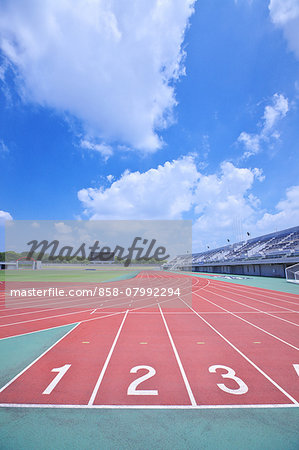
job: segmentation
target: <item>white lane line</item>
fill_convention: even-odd
[[[255,301],[271,305],[273,305],[279,308],[290,309],[285,306],[277,305],[279,304],[275,304],[268,302],[271,301],[275,300],[273,301],[288,303],[298,306],[299,306],[299,302],[294,302],[281,299],[271,296],[268,297],[258,292],[253,292],[241,289],[235,290],[229,288],[225,286],[225,288],[216,286],[213,283],[213,288],[221,290],[225,290],[225,292],[229,294],[233,294],[245,297]],[[265,301],[266,300],[261,300],[255,297],[250,296],[252,295],[256,296],[260,296],[270,301]]]
[[[295,350],[299,350],[299,348],[288,342],[269,332],[262,328],[243,318],[232,312],[231,312],[225,308],[220,306],[204,297],[198,294],[194,294],[206,301],[229,313],[231,315],[254,327],[254,328],[258,329],[266,334],[283,343],[295,349]],[[218,295],[220,294],[215,294]]]
[[[74,322],[68,324],[55,326],[48,328],[46,328],[39,330],[28,332],[26,332],[21,334],[4,337],[0,338],[0,342],[6,339],[17,338],[21,336],[25,336],[31,334],[38,333],[42,333],[42,332],[58,328],[67,327],[72,326],[70,325],[75,325],[79,322]],[[83,323],[82,320],[81,323]]]
[[[97,310],[97,308],[93,310],[90,314],[94,314]]]
[[[59,339],[51,346],[46,350],[39,356],[27,366],[13,378],[0,389],[0,393],[2,392],[18,378],[32,366],[38,361],[46,354],[52,349],[67,336],[76,328],[82,323],[80,322],[79,322],[70,330]]]
[[[27,404],[5,403],[0,403],[0,408],[41,408],[57,409],[61,408],[64,409],[68,408],[73,409],[180,409],[184,410],[197,409],[249,409],[262,408],[266,409],[273,408],[298,408],[299,405],[286,403],[287,404],[250,404],[246,405],[240,404],[230,405],[194,405],[196,406],[188,405],[104,405],[85,405],[63,404]]]
[[[89,401],[88,403],[89,407],[91,404],[92,406],[94,401],[105,373],[110,360],[115,347],[120,334],[125,321],[128,314],[129,310],[127,310],[122,321],[120,326],[113,343],[110,350],[103,367],[99,377],[93,391]]]
[[[236,295],[240,297],[244,297],[246,299],[252,300],[256,302],[262,303],[269,306],[269,305],[278,308],[292,312],[298,312],[298,310],[294,310],[289,308],[285,306],[281,306],[267,301],[256,299],[258,298],[252,297],[250,296],[243,292],[243,293],[238,292],[229,290],[230,289],[224,289],[220,287],[212,286],[211,285],[211,289],[214,289],[223,292],[223,291],[228,295]]]
[[[66,313],[58,315],[48,316],[40,318],[29,320],[16,322],[12,323],[4,324],[0,325],[0,328],[7,327],[15,325],[17,325],[25,323],[35,322],[43,320],[51,319],[53,318],[65,316],[77,314],[81,314],[86,312],[90,312],[90,309],[86,309],[88,310],[84,310],[68,313]]]
[[[286,319],[281,318],[270,313],[271,312],[261,310],[258,308],[251,306],[247,305],[247,304],[237,300],[234,300],[224,295],[220,294],[217,293],[211,290],[206,290],[207,293],[211,293],[212,295],[216,295],[226,299],[227,300],[242,305],[246,307],[257,311],[266,315],[268,315],[282,321],[284,321],[290,324],[295,326],[299,326],[299,324],[297,324]],[[288,312],[293,313],[297,313],[297,311],[295,311],[288,309],[287,313]],[[277,311],[277,313],[280,313],[282,311]],[[243,312],[246,313],[246,311]]]
[[[107,305],[110,307],[120,307],[126,305],[128,300],[127,296],[119,296],[119,300],[124,300],[123,302],[119,303],[111,303]],[[25,321],[21,321],[7,324],[0,325],[0,327],[4,327],[17,324],[20,323],[24,323],[41,320],[44,320],[44,317],[41,318],[33,319]],[[78,303],[73,303],[73,304],[63,308],[50,308],[50,310],[59,310],[63,309],[63,310],[75,307],[77,305],[81,307],[85,306],[80,301],[79,305]],[[87,298],[85,301],[90,305],[97,306],[95,300],[91,303],[90,303]],[[21,314],[12,314],[14,315],[0,317],[0,319],[3,319],[7,317],[12,317],[16,315],[23,315]],[[78,311],[76,312],[85,312],[89,311],[94,308],[90,307],[88,310],[84,310]],[[48,318],[58,317],[58,315],[50,316],[45,317]],[[108,299],[104,302],[107,303],[112,302],[110,301],[112,300]],[[73,313],[66,313],[64,314],[60,314],[59,316],[71,314]],[[102,304],[99,306],[103,306],[103,302]],[[47,310],[42,310],[45,311]]]
[[[229,312],[223,311],[198,311],[198,313],[205,315],[228,315],[232,313],[236,314],[253,315],[261,316],[262,314],[261,312],[257,311],[233,311]],[[185,315],[183,314],[192,315],[192,311],[164,311],[164,315]],[[136,314],[159,314],[160,316],[160,312],[148,311],[135,311],[133,310],[129,313]],[[106,310],[102,310],[96,311],[95,315],[96,314],[111,313],[113,312],[108,310],[104,309]],[[279,312],[279,314],[293,314],[286,311],[281,311],[283,312]],[[294,313],[295,314],[299,314],[299,310],[298,312]],[[158,302],[158,300],[155,301]]]
[[[177,350],[172,337],[165,318],[159,303],[158,306],[166,329],[169,338],[179,367],[180,369],[181,374],[185,384],[186,389],[188,393],[190,401],[192,406],[196,406],[196,402],[191,388],[184,369]]]
[[[286,303],[290,303],[298,306],[298,302],[293,302],[289,300],[285,300],[282,298],[277,297],[282,296],[291,299],[298,300],[298,294],[283,292],[274,290],[270,291],[266,289],[258,287],[251,287],[244,285],[238,285],[238,287],[229,283],[216,280],[211,280],[220,285],[227,290],[235,292],[239,292],[248,293],[261,296],[267,299],[275,300],[280,301]]]
[[[64,326],[72,325],[78,323],[77,320],[73,322],[69,322],[58,326],[48,327],[33,331],[29,331],[24,333],[17,334],[9,336],[0,337],[0,341],[4,339],[8,339],[29,334],[42,331],[59,327]],[[33,322],[41,320],[49,319],[50,318],[63,316],[71,314],[77,314],[85,312],[90,312],[90,308],[89,310],[78,311],[73,313],[63,314],[56,316],[47,316],[43,318],[29,320],[27,321],[6,324],[3,326],[16,325],[22,323]],[[124,310],[119,312],[112,313],[102,317],[96,317],[88,319],[84,319],[79,321],[83,323],[95,320],[98,320],[116,315],[123,314]],[[145,308],[149,308],[156,305],[156,299],[155,303],[151,303],[144,306],[138,307],[133,308],[130,312],[144,309]],[[210,284],[210,280],[207,280],[207,284],[198,288],[197,291],[202,290],[206,288]],[[172,300],[166,300],[164,301],[160,301],[160,304],[165,303]],[[114,307],[117,305],[111,305]]]
[[[71,308],[67,307],[65,308],[52,308],[42,309],[38,310],[22,312],[13,314],[0,315],[0,320],[5,319],[10,317],[21,316],[19,315],[35,314],[44,312],[48,311],[52,311],[52,312],[56,310],[60,312],[64,309],[66,310]],[[14,308],[12,308],[8,307],[7,309],[6,307],[6,312],[9,312],[14,310]],[[18,309],[20,309],[19,307]],[[1,312],[2,314],[2,311]]]
[[[259,367],[249,358],[233,344],[226,338],[214,327],[205,319],[201,316],[191,307],[183,300],[181,301],[186,304],[200,319],[204,322],[215,332],[226,342],[236,351],[247,361],[257,370],[269,381],[278,389],[290,400],[294,403],[294,404],[299,405],[299,404],[296,399],[295,399],[287,392],[277,383]]]

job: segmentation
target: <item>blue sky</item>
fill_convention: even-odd
[[[1,173],[0,219],[58,219],[193,219],[193,250],[225,244],[227,239],[240,240],[248,230],[253,236],[299,225],[299,161],[298,157],[299,123],[299,0],[176,0],[165,2],[143,0],[126,2],[126,8],[121,0],[85,2],[81,0],[63,2],[46,0],[42,5],[32,0],[2,1],[0,7],[0,154]]]

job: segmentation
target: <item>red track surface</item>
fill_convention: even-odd
[[[299,338],[299,296],[285,293],[181,275],[159,272],[142,272],[137,278],[112,284],[122,289],[131,286],[180,286],[181,297],[169,300],[162,297],[99,297],[78,302],[75,298],[66,299],[60,307],[57,299],[41,298],[9,299],[9,308],[2,305],[0,321],[0,338],[8,337],[72,323],[79,323],[73,329],[0,390],[0,402],[3,406],[8,404],[23,405],[132,406],[188,407],[258,405],[278,406],[282,405],[299,406],[299,358],[298,354]],[[192,305],[187,294],[189,284],[192,283]]]

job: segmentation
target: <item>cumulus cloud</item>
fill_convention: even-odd
[[[78,191],[78,197],[84,208],[85,217],[96,220],[121,219],[137,220],[150,219],[163,220],[189,218],[191,214],[194,219],[193,232],[193,242],[195,250],[204,250],[208,244],[211,248],[226,244],[228,237],[231,242],[243,239],[246,231],[250,231],[251,235],[255,236],[298,225],[299,221],[299,186],[294,186],[287,189],[284,198],[278,202],[273,213],[264,210],[260,199],[252,192],[256,182],[263,182],[265,178],[261,169],[257,168],[239,168],[230,162],[224,161],[216,173],[202,173],[199,169],[194,156],[185,156],[180,159],[166,162],[155,169],[151,169],[143,173],[126,171],[119,179],[112,179],[108,176],[111,183],[108,188],[104,185],[97,188],[88,188]]]
[[[2,223],[7,220],[12,220],[12,217],[10,213],[3,211],[0,210],[0,223]]]
[[[159,165],[157,169],[151,169],[143,173],[125,171],[119,179],[113,182],[108,188],[100,187],[98,189],[92,188],[83,189],[79,191],[78,197],[85,207],[85,212],[93,219],[181,219],[183,213],[191,209],[195,184],[199,176],[194,159],[190,156],[186,156],[181,159],[167,162],[163,165]]]
[[[222,162],[220,173],[201,176],[198,183],[195,196],[195,212],[197,216],[194,227],[195,241],[199,247],[204,246],[207,242],[212,247],[225,244],[227,238],[237,240],[242,238],[242,230],[240,225],[250,228],[252,224],[257,216],[259,205],[259,199],[250,192],[253,186],[255,180],[262,181],[264,178],[260,169],[238,168],[229,162]]]
[[[82,0],[45,0],[41,2],[17,0],[13,2],[0,2],[0,46],[5,55],[18,71],[17,81],[22,98],[74,116],[81,122],[89,141],[94,138],[96,143],[92,149],[101,153],[106,157],[110,155],[109,144],[116,142],[145,151],[154,151],[163,145],[157,131],[172,122],[172,111],[176,104],[174,84],[184,72],[184,52],[182,45],[195,0],[150,1],[144,0],[125,2],[121,0],[96,0],[89,2]]]
[[[299,58],[299,0],[271,0],[269,4],[270,17],[275,25],[281,28],[286,39],[288,43],[289,49],[294,52],[297,58]]]
[[[280,120],[285,117],[289,110],[289,106],[288,99],[281,94],[275,93],[272,98],[272,104],[265,106],[264,112],[261,123],[261,129],[259,133],[255,133],[251,134],[244,131],[240,134],[238,138],[238,142],[243,144],[246,150],[243,155],[244,158],[247,158],[257,153],[261,150],[261,145],[265,142],[269,143],[279,139],[280,135],[277,129],[277,125]]]
[[[278,212],[270,213],[265,213],[261,219],[257,223],[257,230],[263,233],[271,232],[277,229],[283,229],[298,225],[299,221],[299,185],[298,185],[287,188],[285,195],[285,198],[279,201],[274,209]]]
[[[78,192],[78,197],[85,209],[84,213],[88,218],[95,219],[175,219],[188,218],[190,213],[195,217],[194,234],[193,238],[197,246],[209,241],[212,229],[215,237],[215,245],[221,245],[227,236],[233,234],[232,228],[240,217],[247,223],[251,223],[255,220],[259,206],[259,199],[250,192],[255,181],[262,181],[264,177],[260,169],[237,168],[231,162],[222,162],[219,173],[205,175],[200,172],[193,156],[185,156],[180,159],[171,161],[143,173],[139,172],[126,172],[108,187],[91,188],[83,189]]]

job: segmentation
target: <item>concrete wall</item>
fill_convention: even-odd
[[[218,273],[228,274],[243,275],[276,277],[285,278],[285,264],[278,263],[276,264],[248,264],[230,265],[208,266],[193,266],[193,271],[197,272]]]

